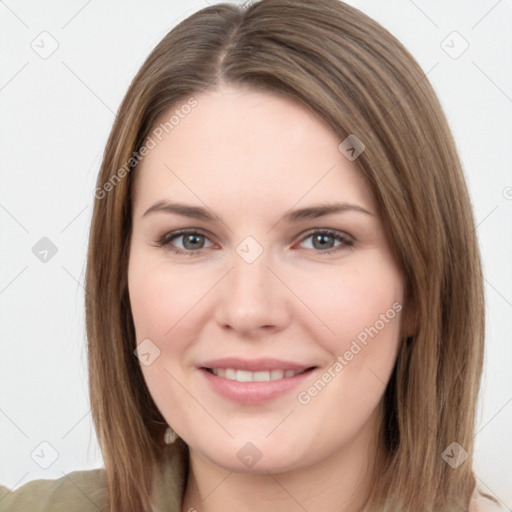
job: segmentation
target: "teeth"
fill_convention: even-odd
[[[238,370],[230,368],[225,369],[223,368],[214,369],[213,367],[212,371],[214,375],[232,380],[236,380],[240,382],[260,381],[259,382],[265,381],[278,380],[284,377],[291,377],[298,374],[303,373],[302,371],[275,369],[268,371],[258,371],[254,372],[243,370]]]
[[[285,372],[282,370],[276,369],[270,371],[270,379],[275,380],[283,378]]]

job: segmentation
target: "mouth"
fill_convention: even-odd
[[[233,367],[202,367],[198,368],[210,390],[224,399],[243,405],[251,406],[267,404],[280,397],[286,397],[287,393],[301,385],[305,386],[306,380],[320,367],[314,366],[291,369],[291,368],[256,369],[252,371]]]
[[[290,369],[279,369],[279,368],[268,370],[252,371],[233,368],[212,368],[202,367],[201,369],[206,371],[218,377],[239,382],[265,382],[279,380],[286,378],[295,377],[296,375],[300,375],[315,369],[317,367],[313,366],[305,369],[296,370]]]

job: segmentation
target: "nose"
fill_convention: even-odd
[[[290,298],[293,295],[287,287],[284,281],[273,268],[264,251],[255,261],[249,263],[235,253],[231,261],[232,267],[219,284],[220,288],[219,293],[220,297],[215,310],[215,319],[222,329],[231,329],[241,335],[246,336],[256,335],[260,332],[266,334],[272,331],[281,330],[289,323],[291,315]]]

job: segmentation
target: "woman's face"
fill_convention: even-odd
[[[162,119],[163,124],[175,113],[173,123],[152,133],[151,148],[139,166],[133,206],[133,227],[129,265],[129,292],[142,372],[153,399],[170,426],[186,441],[193,453],[231,471],[278,472],[309,466],[329,457],[346,454],[375,434],[383,394],[394,365],[399,344],[404,286],[402,275],[392,256],[375,205],[355,161],[350,161],[338,147],[342,140],[302,105],[266,92],[228,87],[196,96],[191,108],[176,105]],[[334,213],[320,214],[325,206],[341,206]]]

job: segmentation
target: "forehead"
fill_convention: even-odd
[[[358,201],[370,209],[371,203],[368,189],[355,162],[347,160],[338,149],[341,140],[332,129],[305,106],[280,94],[230,86],[194,96],[195,106],[180,111],[180,104],[174,105],[163,114],[150,134],[155,144],[137,168],[136,203],[165,198],[166,194],[173,198],[178,194],[196,202],[200,199],[218,204],[237,203],[242,207],[245,201],[255,202],[261,206],[292,205],[306,196],[308,200],[344,200]]]

